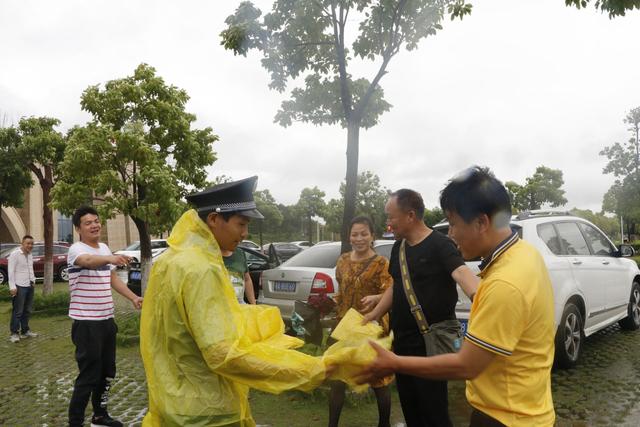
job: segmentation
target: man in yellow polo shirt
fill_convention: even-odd
[[[541,256],[534,247],[522,240],[510,228],[511,205],[506,189],[486,168],[472,167],[450,181],[441,194],[440,202],[449,222],[449,234],[458,244],[464,259],[483,258],[480,268],[481,280],[471,308],[469,326],[460,353],[428,357],[401,357],[374,345],[379,357],[364,373],[363,378],[367,380],[394,372],[434,379],[467,379],[466,396],[473,409],[470,425],[474,427],[495,426],[553,426],[555,418],[551,390],[550,372],[553,361],[555,332],[552,288],[546,267]]]

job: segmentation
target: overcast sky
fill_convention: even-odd
[[[584,11],[566,7],[563,0],[476,0],[472,15],[459,22],[444,21],[444,30],[422,42],[416,52],[402,51],[392,62],[381,84],[392,107],[375,128],[360,133],[360,171],[372,170],[390,190],[408,186],[421,192],[428,207],[436,206],[439,191],[453,174],[473,164],[489,166],[501,180],[521,183],[541,165],[563,170],[568,206],[600,210],[602,198],[614,179],[601,173],[606,161],[598,153],[605,146],[629,138],[623,118],[630,109],[640,106],[640,12],[612,20],[590,7]],[[89,120],[78,104],[82,92],[87,86],[126,76],[142,61],[154,66],[166,82],[185,89],[191,97],[187,110],[198,116],[197,127],[211,126],[221,139],[214,147],[219,159],[210,169],[210,177],[223,174],[237,179],[257,174],[259,189],[269,189],[279,203],[294,204],[303,188],[316,185],[334,198],[345,175],[346,132],[339,127],[320,127],[299,123],[285,129],[273,123],[273,117],[285,96],[269,90],[267,73],[260,66],[258,52],[239,58],[221,48],[219,34],[240,0],[194,1],[46,1],[4,0],[0,2],[0,117],[14,124],[21,116],[46,115],[60,118],[64,129]],[[372,78],[377,68],[368,64],[358,64],[354,77]],[[254,2],[266,13],[274,1],[260,0]]]

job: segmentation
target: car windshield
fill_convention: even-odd
[[[281,265],[288,267],[303,267],[326,268],[333,268],[336,266],[338,258],[340,254],[340,245],[323,245],[319,246],[314,246],[294,256]]]
[[[11,252],[17,248],[17,246],[15,247],[13,247],[5,249],[0,252],[0,258],[7,258]]]
[[[127,251],[131,251],[140,250],[140,243],[138,240],[122,250]]]

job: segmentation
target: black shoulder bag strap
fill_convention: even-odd
[[[401,243],[399,253],[401,273],[402,277],[403,289],[408,302],[409,303],[411,312],[415,319],[423,338],[426,339],[426,335],[429,330],[429,325],[413,288],[406,259],[405,244],[406,240],[404,238]]]

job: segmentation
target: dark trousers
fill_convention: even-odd
[[[75,381],[74,388],[69,408],[69,426],[82,426],[84,421],[85,409],[91,397],[94,415],[99,416],[107,415],[108,390],[116,372],[116,338],[117,328],[113,319],[97,321],[81,320],[74,320],[71,333],[73,343],[76,347],[75,356],[79,369],[79,373]]]
[[[17,290],[17,294],[13,298],[13,306],[10,324],[10,330],[12,334],[16,334],[20,333],[25,334],[29,329],[29,319],[33,306],[34,288],[32,285],[27,287],[20,286],[16,286]]]
[[[401,374],[396,374],[396,382],[401,405],[407,427],[451,427],[452,425],[448,411],[448,389],[446,381],[434,381]]]
[[[448,411],[448,382],[444,381],[429,380],[402,374],[396,374],[396,383],[402,409],[407,427],[452,427]],[[403,356],[417,356],[426,357],[425,345],[420,342],[416,342],[410,346],[403,346],[394,341],[394,353]]]
[[[507,427],[499,421],[480,411],[475,408],[472,412],[469,427]]]

